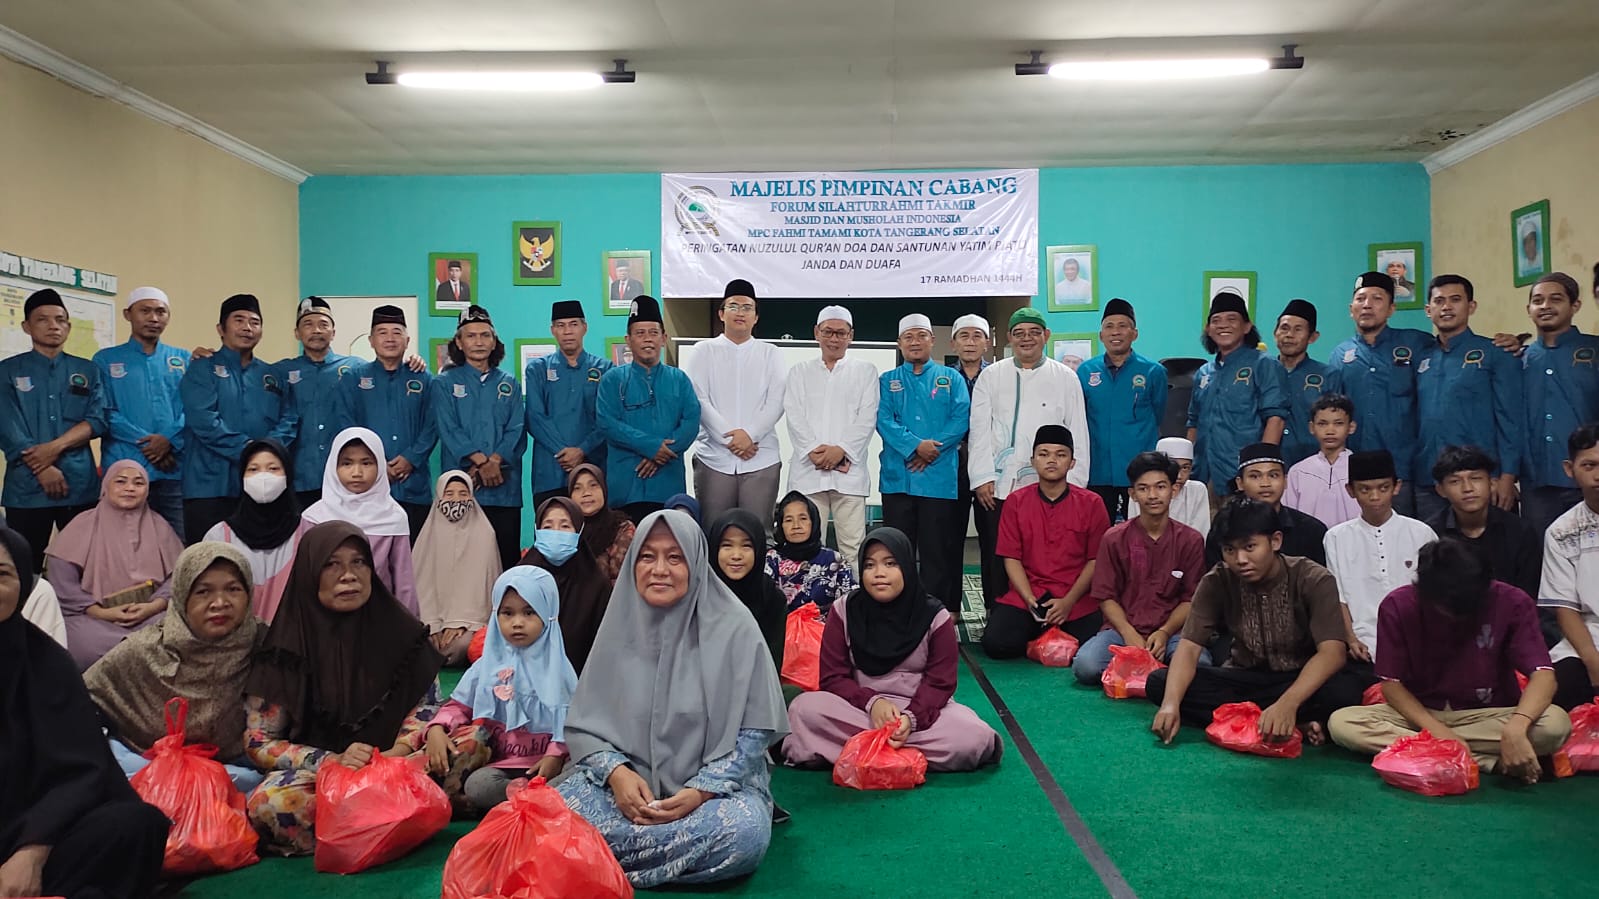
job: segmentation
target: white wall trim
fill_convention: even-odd
[[[1499,144],[1571,109],[1599,96],[1599,73],[1561,89],[1421,160],[1429,175],[1435,174]]]
[[[156,121],[192,135],[234,156],[295,184],[304,182],[311,174],[295,166],[74,60],[11,29],[0,26],[0,54],[50,75],[84,92],[120,103]]]

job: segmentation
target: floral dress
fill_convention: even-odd
[[[256,696],[246,696],[246,755],[256,767],[269,772],[263,782],[247,796],[247,814],[263,838],[263,848],[284,855],[309,855],[315,848],[314,826],[317,771],[335,752],[286,740],[292,724],[285,710]],[[475,734],[458,744],[459,753],[445,776],[435,776],[458,811],[466,809],[463,786],[468,775],[488,762],[491,752],[487,733]],[[394,742],[421,751],[427,727],[439,711],[441,691],[437,680],[403,723]]]
[[[832,603],[847,596],[858,584],[856,577],[839,553],[824,546],[815,558],[808,562],[796,562],[783,558],[775,549],[768,552],[764,569],[783,593],[787,601],[787,610],[791,612],[809,602],[814,602],[825,616]]]
[[[617,766],[627,763],[625,755],[609,750],[593,753],[578,762],[575,769],[558,787],[568,806],[600,831],[634,887],[647,888],[669,883],[707,883],[748,875],[758,867],[770,843],[772,805],[769,773],[765,754],[774,732],[758,729],[740,729],[734,749],[704,766],[685,786],[716,795],[682,819],[665,824],[635,825],[619,812],[606,781]]]

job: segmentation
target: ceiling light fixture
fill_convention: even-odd
[[[425,89],[473,91],[538,92],[582,90],[597,87],[603,84],[635,83],[637,73],[626,69],[626,59],[615,59],[613,70],[601,73],[588,72],[512,71],[420,71],[396,73],[390,70],[390,61],[376,60],[377,71],[366,73],[366,82],[370,85],[397,85]]]
[[[1042,61],[1043,51],[1030,51],[1030,62],[1014,64],[1017,76],[1048,75],[1069,80],[1109,80],[1132,81],[1178,80],[1221,77],[1260,73],[1270,70],[1295,70],[1304,68],[1305,59],[1296,53],[1297,44],[1284,44],[1282,56],[1271,58],[1238,58],[1076,61],[1049,64]]]

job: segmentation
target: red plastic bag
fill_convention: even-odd
[[[1259,732],[1259,720],[1263,711],[1253,701],[1220,705],[1214,712],[1212,722],[1206,729],[1206,736],[1214,744],[1233,751],[1275,758],[1298,758],[1302,751],[1302,736],[1297,727],[1288,740],[1273,742],[1265,740]]]
[[[569,809],[557,791],[546,785],[544,778],[514,781],[507,790],[508,799],[493,808],[473,831],[456,843],[444,865],[442,899],[474,899],[485,894],[515,899],[522,897],[584,897],[588,899],[631,899],[634,891],[601,834],[583,818]]]
[[[862,790],[886,790],[909,789],[926,782],[927,759],[920,751],[906,747],[895,749],[889,745],[889,740],[898,726],[897,722],[856,734],[846,742],[833,769],[833,782],[837,785]]]
[[[466,655],[468,662],[473,663],[477,662],[483,655],[486,640],[487,628],[482,628],[477,631],[469,642]]]
[[[1131,697],[1145,697],[1147,679],[1149,675],[1165,666],[1144,647],[1111,645],[1108,648],[1114,657],[1102,674],[1101,679],[1105,694],[1114,699],[1123,699]]]
[[[1362,698],[1362,705],[1367,706],[1387,703],[1382,690],[1382,681],[1371,684],[1363,693]]]
[[[785,624],[784,658],[781,673],[781,681],[808,691],[819,690],[819,659],[823,632],[825,627],[820,611],[815,603],[807,603],[788,613]]]
[[[1479,767],[1466,746],[1451,740],[1439,740],[1423,729],[1418,735],[1399,738],[1378,754],[1371,765],[1389,785],[1427,796],[1440,796],[1464,794],[1479,785]]]
[[[162,869],[166,875],[193,875],[234,870],[254,864],[259,860],[256,851],[258,837],[247,817],[245,797],[233,784],[223,765],[213,759],[218,748],[204,744],[184,744],[188,701],[180,697],[169,700],[166,706],[167,736],[158,739],[145,756],[152,761],[129,779],[131,784],[142,800],[159,808],[173,823],[167,838]]]
[[[1573,772],[1590,772],[1599,771],[1599,704],[1589,703],[1575,706],[1570,713],[1572,728],[1570,736],[1560,751],[1568,758]]]
[[[315,869],[322,873],[351,874],[400,858],[446,827],[452,818],[449,797],[424,771],[425,760],[419,756],[400,760],[376,753],[369,764],[356,771],[334,761],[320,767],[317,778],[315,820]]]
[[[1076,639],[1055,627],[1048,627],[1041,636],[1027,644],[1026,651],[1027,658],[1034,660],[1047,667],[1069,667],[1079,648],[1079,643]]]

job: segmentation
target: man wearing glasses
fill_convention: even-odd
[[[659,302],[651,296],[641,295],[632,300],[625,339],[633,360],[629,365],[613,367],[601,376],[597,402],[597,426],[607,446],[606,468],[609,505],[626,513],[636,523],[649,513],[662,509],[666,500],[686,490],[686,474],[682,457],[700,428],[700,404],[687,375],[661,361],[661,349],[666,337]]]
[[[752,512],[770,528],[780,482],[781,458],[775,430],[783,410],[786,369],[777,346],[752,337],[758,317],[754,286],[745,279],[734,279],[727,284],[718,317],[724,326],[723,334],[698,344],[685,369],[699,404],[700,426],[693,463],[696,493],[704,522],[715,522],[730,509],[739,508]]]

